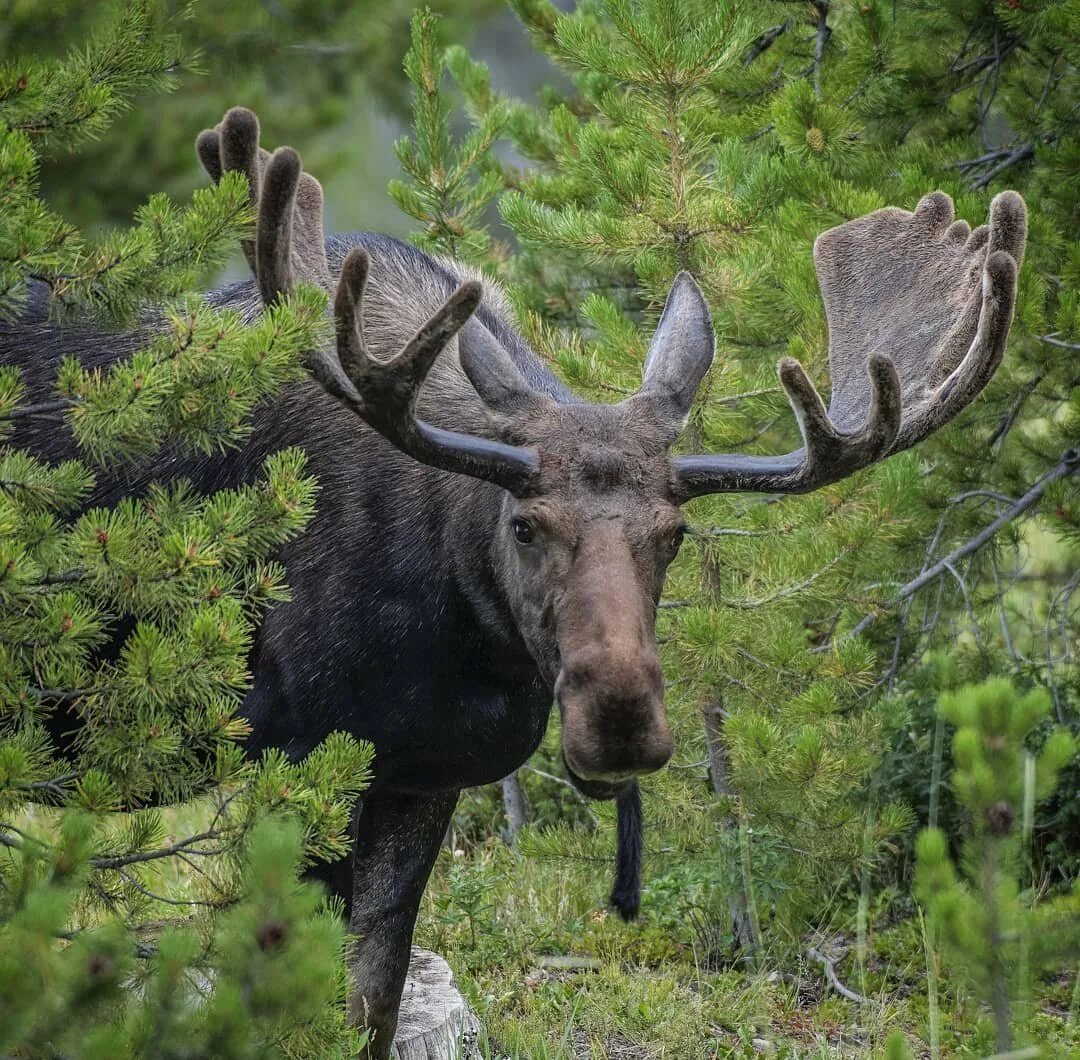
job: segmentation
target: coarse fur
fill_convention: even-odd
[[[169,449],[117,478],[103,473],[86,506],[111,505],[151,483],[182,475],[207,492],[256,479],[266,455],[288,446],[302,446],[321,488],[317,513],[307,532],[282,550],[293,599],[271,609],[257,634],[251,660],[254,683],[242,710],[252,723],[251,754],[273,746],[301,758],[334,729],[345,729],[377,746],[374,794],[384,787],[434,793],[499,780],[531,754],[542,736],[552,699],[517,631],[504,593],[493,576],[499,558],[489,550],[505,494],[498,487],[425,467],[396,450],[327,395],[314,380],[296,385],[256,410],[251,435],[237,450],[221,455],[179,457]],[[327,256],[337,270],[347,250],[363,246],[373,260],[364,322],[376,349],[399,349],[466,276],[403,243],[369,233],[328,239]],[[0,324],[0,363],[20,365],[29,403],[53,397],[59,361],[74,352],[86,368],[105,367],[131,354],[145,342],[146,331],[116,334],[62,328],[45,320],[42,292],[36,290],[21,321]],[[450,428],[486,430],[484,407],[460,370],[455,343],[438,360],[421,399],[431,418]],[[530,384],[560,403],[575,400],[486,299],[474,319],[502,342]],[[10,442],[53,462],[78,456],[71,434],[49,422],[19,420]],[[254,282],[243,282],[211,294],[207,301],[255,316],[262,308]],[[489,287],[491,303],[498,307],[502,297]]]

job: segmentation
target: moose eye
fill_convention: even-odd
[[[669,541],[669,548],[673,554],[678,552],[685,538],[687,530],[687,526],[680,526],[674,532]]]
[[[527,521],[521,518],[514,518],[511,524],[513,533],[517,542],[524,545],[531,544],[534,540],[534,530],[531,524]]]

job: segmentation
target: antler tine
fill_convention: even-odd
[[[708,493],[753,491],[785,493],[805,493],[849,475],[883,457],[899,434],[902,413],[900,383],[895,366],[889,357],[875,353],[867,363],[872,398],[865,424],[856,432],[843,432],[832,420],[819,393],[799,362],[787,357],[778,365],[778,374],[803,436],[803,447],[781,458],[737,455],[678,456],[673,460],[680,502]]]
[[[872,398],[865,424],[857,432],[843,432],[831,419],[819,394],[800,363],[792,358],[783,358],[778,367],[778,374],[799,425],[804,442],[803,461],[798,482],[793,484],[792,492],[808,492],[830,478],[849,474],[879,459],[894,441],[900,429],[902,411],[899,378],[892,360],[883,354],[873,354],[867,362]]]
[[[299,156],[291,147],[281,147],[274,152],[266,163],[259,201],[255,248],[256,278],[264,303],[270,305],[282,294],[291,291],[294,285],[293,257],[293,221],[297,190],[302,169]]]
[[[524,495],[535,482],[539,471],[539,458],[534,450],[436,427],[417,417],[416,411],[420,390],[438,355],[459,332],[478,307],[482,292],[480,283],[473,281],[462,284],[421,328],[398,354],[386,361],[377,360],[367,350],[363,326],[363,297],[369,269],[367,252],[353,248],[344,263],[334,303],[337,332],[337,365],[324,355],[316,358],[314,369],[322,385],[404,453],[437,468],[494,482],[518,496]]]
[[[196,150],[201,163],[213,182],[218,184],[226,171],[241,171],[247,177],[251,204],[258,206],[260,192],[262,168],[270,154],[259,146],[260,129],[257,116],[245,107],[232,107],[215,128],[203,130],[196,139]],[[253,274],[257,271],[254,240],[242,240],[241,245]]]
[[[781,363],[778,373],[803,433],[804,447],[782,457],[696,456],[675,458],[676,491],[683,500],[711,492],[750,491],[800,493],[834,482],[874,462],[918,443],[957,415],[985,387],[1003,358],[1015,302],[1017,272],[1026,237],[1026,207],[1016,192],[1003,192],[991,204],[989,225],[971,231],[966,222],[954,220],[952,199],[940,191],[924,197],[912,213],[888,207],[824,233],[815,244],[815,260],[826,308],[832,389],[828,411],[800,364],[789,359]]]
[[[240,171],[247,177],[250,199],[257,209],[256,238],[241,243],[265,304],[271,304],[299,280],[329,287],[329,270],[325,251],[322,217],[323,200],[321,185],[314,177],[303,171],[299,155],[292,148],[281,147],[271,154],[259,145],[260,127],[255,114],[243,106],[231,108],[216,128],[202,131],[196,141],[197,153],[207,173],[216,184],[225,172]]]
[[[361,417],[403,452],[434,467],[496,482],[517,495],[525,494],[536,478],[540,461],[534,450],[434,427],[416,416],[416,406],[422,386],[437,356],[471,318],[481,299],[481,284],[471,281],[460,286],[396,356],[385,362],[371,357],[364,342],[362,303],[370,263],[365,252],[355,248],[345,260],[335,295],[334,310],[337,332],[337,357],[316,349],[311,356],[311,369],[326,391]],[[259,122],[253,111],[234,106],[215,129],[204,130],[196,140],[197,153],[210,178],[218,183],[226,171],[241,171],[247,176],[251,200],[257,207],[256,239],[242,244],[264,303],[270,305],[299,280],[331,285],[322,225],[323,197],[320,183],[303,170],[300,156],[290,147],[279,147],[272,155],[259,146]],[[467,359],[466,370],[484,401],[492,401],[492,410],[521,396],[514,388],[516,370],[480,342]]]

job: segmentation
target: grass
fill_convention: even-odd
[[[484,1055],[489,1060],[589,1060],[610,1057],[614,1060],[692,1060],[725,1057],[874,1057],[882,1055],[889,1035],[901,1030],[915,1055],[930,1057],[932,1011],[927,990],[927,960],[920,920],[909,912],[898,920],[896,908],[877,909],[867,933],[866,1004],[844,1000],[827,983],[821,966],[795,953],[765,956],[758,971],[718,967],[701,952],[689,923],[673,928],[669,910],[646,906],[642,921],[627,926],[605,910],[606,872],[592,863],[524,857],[493,839],[459,856],[444,849],[433,873],[418,922],[416,942],[445,955],[491,1039]],[[938,984],[940,1056],[990,1056],[993,1040],[977,1004],[946,976]],[[1053,1044],[1043,1056],[1080,1057],[1080,1027],[1067,1025],[1074,975],[1034,984],[1034,1021],[1041,1039]],[[854,901],[840,928],[817,946],[838,956],[834,967],[840,980],[857,989],[860,983],[855,941],[857,905]],[[599,959],[596,969],[546,968],[543,957],[554,954]],[[480,890],[486,898],[471,920],[460,906],[459,896]]]
[[[812,940],[815,947],[834,957],[837,978],[866,997],[864,1005],[845,1000],[829,986],[821,966],[787,944],[775,953],[767,924],[762,924],[767,949],[757,969],[725,967],[717,959],[706,922],[688,916],[677,888],[669,886],[664,858],[648,857],[642,919],[627,925],[605,908],[611,866],[604,859],[528,857],[493,836],[464,850],[442,850],[423,900],[414,941],[445,956],[484,1026],[483,1060],[703,1060],[722,1057],[869,1058],[883,1056],[888,1037],[899,1030],[916,1057],[991,1057],[994,1039],[985,1015],[957,978],[944,973],[931,990],[926,970],[935,967],[927,951],[923,925],[909,899],[899,894],[876,893],[868,911],[857,893],[831,911],[828,935]],[[1076,1007],[1077,968],[1031,983],[1031,1032],[1048,1045],[1041,1057],[1080,1057],[1080,1021],[1069,1013]],[[170,858],[157,867],[154,889],[170,899],[199,897],[204,885],[183,862]],[[208,812],[204,804],[165,809],[166,832],[179,837],[199,830]],[[149,903],[145,914],[151,922],[176,918],[177,908]],[[581,968],[544,960],[553,956],[582,958]],[[865,961],[860,969],[858,941],[865,935]],[[36,828],[47,826],[42,814],[31,812]]]

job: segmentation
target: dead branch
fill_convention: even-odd
[[[837,976],[834,962],[814,947],[809,947],[806,952],[809,957],[822,965],[826,979],[831,987],[843,997],[857,1004],[865,1004],[867,999],[844,985]]]
[[[1025,494],[979,533],[928,568],[903,586],[892,600],[879,611],[868,614],[849,632],[848,637],[858,636],[879,618],[882,613],[893,610],[928,584],[947,572],[951,565],[977,551],[991,540],[1004,528],[1039,502],[1051,484],[1061,478],[1080,473],[1080,449],[1073,448],[1066,451],[1055,466],[1043,474]]]

